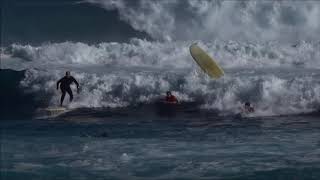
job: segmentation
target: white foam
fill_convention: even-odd
[[[137,39],[133,39],[130,43],[103,43],[95,45],[89,45],[82,43],[73,43],[69,42],[48,44],[36,47],[28,45],[19,45],[15,44],[6,49],[7,57],[3,61],[4,68],[17,69],[27,69],[26,78],[20,83],[26,91],[44,93],[52,105],[58,105],[60,92],[56,90],[56,81],[63,76],[66,70],[71,70],[75,78],[80,82],[81,94],[75,96],[74,102],[68,106],[72,108],[81,107],[121,107],[139,103],[149,103],[162,96],[167,90],[171,90],[176,94],[180,101],[188,101],[199,100],[203,102],[202,107],[212,109],[229,112],[237,112],[241,103],[248,101],[252,102],[260,114],[281,114],[303,112],[308,112],[316,109],[319,104],[320,90],[319,83],[320,53],[320,45],[316,43],[301,42],[296,47],[275,43],[268,43],[256,44],[232,41],[215,41],[211,43],[199,42],[199,45],[209,52],[220,64],[226,70],[226,76],[219,80],[212,80],[202,73],[190,55],[188,48],[191,42],[160,43]]]
[[[148,33],[150,36],[157,40],[173,41],[178,40],[191,40],[198,39],[207,41],[211,41],[218,38],[226,40],[246,40],[259,42],[266,40],[275,40],[288,41],[292,42],[303,39],[311,40],[318,39],[318,35],[320,31],[320,22],[317,17],[320,17],[320,2],[316,1],[279,1],[275,0],[263,1],[219,1],[205,0],[197,1],[193,0],[173,1],[158,1],[138,0],[134,2],[127,0],[108,1],[104,0],[85,0],[85,2],[96,4],[108,10],[118,10],[120,19],[131,25],[134,29]]]

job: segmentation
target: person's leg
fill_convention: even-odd
[[[61,97],[60,102],[60,106],[62,106],[63,102],[65,97],[66,91],[65,89],[61,89],[62,94]]]
[[[72,102],[73,98],[73,94],[71,88],[69,88],[66,90],[70,97],[70,102]]]

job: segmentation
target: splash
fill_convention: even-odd
[[[75,97],[74,102],[69,106],[76,107],[122,107],[141,103],[146,104],[151,103],[162,97],[167,90],[172,90],[180,100],[185,102],[196,101],[203,108],[235,113],[239,111],[239,106],[246,101],[251,101],[260,115],[274,115],[315,111],[320,102],[319,69],[320,45],[316,43],[301,42],[293,46],[289,44],[285,45],[276,43],[249,43],[233,41],[214,41],[210,43],[200,42],[198,44],[210,53],[225,70],[226,76],[218,81],[211,80],[203,74],[190,55],[188,48],[191,42],[152,42],[133,38],[129,43],[103,43],[95,45],[68,42],[62,43],[47,44],[40,46],[21,45],[15,44],[5,49],[6,57],[3,61],[4,67],[12,69],[27,69],[26,76],[21,83],[24,89],[46,95],[50,104],[58,104],[60,94],[55,88],[57,80],[63,75],[65,70],[72,70],[72,73],[81,84],[81,94]]]
[[[294,42],[302,40],[312,40],[317,39],[320,32],[320,22],[317,17],[320,17],[320,2],[316,1],[279,1],[275,0],[265,1],[226,1],[220,0],[216,1],[208,0],[154,0],[156,1],[142,0],[135,1],[127,0],[84,0],[86,2],[98,5],[108,10],[118,10],[120,19],[131,25],[134,29],[148,33],[152,37],[157,40],[173,41],[180,40],[192,40],[197,39],[205,41],[210,41],[218,39],[227,40],[243,40],[252,42],[271,41],[277,41]]]

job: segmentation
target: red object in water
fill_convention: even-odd
[[[166,102],[171,103],[177,103],[178,101],[176,97],[172,95],[166,97]]]

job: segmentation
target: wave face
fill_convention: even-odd
[[[317,39],[320,32],[320,22],[317,17],[320,17],[320,2],[316,1],[298,1],[294,0],[280,1],[275,0],[265,1],[231,1],[219,0],[215,1],[209,0],[172,0],[168,1],[158,0],[153,1],[145,0],[139,0],[135,1],[127,0],[85,0],[85,2],[96,4],[108,10],[117,10],[122,20],[130,24],[134,29],[145,32],[155,39],[160,40],[192,40],[196,39],[210,41],[217,39],[230,40],[241,40],[258,42],[262,40],[273,41],[286,41],[293,42],[299,40],[312,40]]]
[[[152,42],[133,38],[129,43],[103,43],[95,45],[68,42],[47,44],[40,46],[35,46],[14,44],[4,49],[5,55],[2,63],[5,68],[18,70],[27,69],[21,85],[25,90],[40,94],[51,104],[58,104],[60,94],[56,89],[56,81],[63,76],[66,70],[71,70],[73,75],[81,83],[81,93],[75,96],[74,103],[70,104],[71,107],[121,107],[143,103],[151,103],[162,97],[167,90],[172,90],[180,100],[188,102],[195,101],[203,108],[235,113],[239,111],[240,104],[250,100],[256,108],[259,115],[274,115],[309,112],[317,109],[320,101],[320,43],[300,42],[293,46],[289,44],[285,45],[277,43],[249,43],[234,41],[214,41],[210,43],[200,42],[198,44],[210,53],[226,71],[226,76],[218,80],[211,80],[203,73],[192,59],[188,48],[192,41],[166,42]]]

